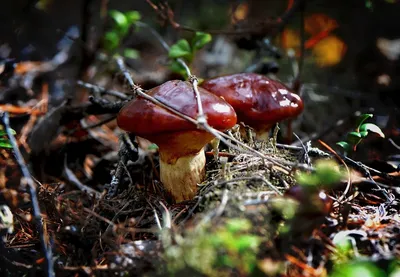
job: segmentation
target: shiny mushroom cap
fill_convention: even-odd
[[[154,104],[139,96],[122,108],[117,117],[117,121],[120,128],[156,143],[159,147],[160,163],[160,180],[174,202],[179,202],[192,199],[197,194],[197,185],[203,181],[205,176],[205,161],[204,146],[213,139],[213,135],[203,130],[199,129],[193,124],[164,108]],[[148,94],[183,114],[195,119],[197,115],[197,100],[191,83],[178,80],[174,80],[152,89]],[[219,97],[199,87],[199,91],[204,112],[210,126],[222,131],[233,127],[237,120],[236,114],[232,106]]]
[[[304,107],[301,98],[280,82],[269,78],[265,76],[253,73],[239,73],[215,78],[204,81],[200,86],[207,90],[223,98],[234,107],[238,117],[238,120],[252,127],[256,130],[260,130],[267,131],[276,123],[280,121],[298,116],[302,112]]]
[[[161,148],[182,148],[177,152],[196,152],[212,139],[212,135],[204,131],[199,129],[193,124],[166,109],[156,105],[151,102],[140,97],[126,104],[119,113],[117,118],[118,126],[122,129],[150,140],[157,144]],[[174,108],[185,115],[195,119],[197,115],[197,102],[192,84],[186,81],[172,80],[150,90],[148,94],[168,105]],[[231,105],[219,97],[199,87],[200,96],[204,112],[207,118],[208,124],[216,129],[223,131],[233,127],[237,122],[236,114]],[[181,138],[186,141],[182,142]]]

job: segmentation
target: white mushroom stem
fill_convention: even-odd
[[[270,137],[269,130],[268,131],[264,130],[260,131],[256,131],[256,140],[261,141],[268,141]]]
[[[172,196],[176,203],[186,200],[190,200],[194,198],[197,192],[197,185],[203,181],[205,177],[205,163],[206,161],[203,147],[198,153],[178,158],[176,160],[170,161],[163,159],[163,153],[160,151],[160,179],[168,193]]]

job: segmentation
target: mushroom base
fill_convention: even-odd
[[[206,160],[204,151],[204,147],[196,154],[181,157],[173,161],[173,163],[169,163],[163,159],[162,154],[160,158],[160,179],[166,190],[172,197],[176,203],[186,200],[190,200],[194,198],[197,192],[197,185],[203,181],[205,177],[205,164]]]
[[[256,133],[255,138],[258,141],[268,141],[270,137],[270,128],[268,129],[258,130],[254,133]]]

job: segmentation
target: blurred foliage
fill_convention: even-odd
[[[233,218],[227,220],[224,224],[213,229],[211,225],[199,225],[194,229],[187,233],[184,238],[178,235],[171,237],[169,233],[164,233],[164,247],[165,251],[163,256],[166,262],[167,270],[171,276],[178,276],[184,272],[193,276],[199,275],[216,276],[228,276],[233,271],[239,271],[240,275],[247,274],[251,274],[257,267],[257,251],[261,242],[261,238],[251,233],[253,227],[250,221],[246,219]]]
[[[104,35],[103,40],[103,46],[106,51],[110,54],[116,54],[121,46],[125,37],[129,34],[129,30],[135,25],[135,23],[141,19],[140,13],[136,11],[128,11],[124,13],[116,10],[109,11],[109,15],[112,20],[111,27]],[[127,58],[135,59],[139,57],[139,53],[136,49],[126,48],[122,50],[122,55]]]
[[[296,179],[299,184],[303,186],[313,187],[317,188],[324,187],[330,187],[338,183],[344,177],[346,173],[342,170],[341,170],[336,162],[332,160],[318,160],[315,164],[315,172],[309,173],[304,172],[300,172],[296,175]]]
[[[333,270],[331,274],[328,275],[331,277],[394,277],[399,276],[400,272],[399,261],[395,260],[391,262],[386,270],[382,269],[378,264],[372,261],[357,259],[359,260],[353,260],[347,263],[341,264],[336,265]]]

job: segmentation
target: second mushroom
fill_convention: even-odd
[[[239,120],[254,129],[259,139],[268,136],[268,132],[275,123],[298,116],[303,110],[304,106],[300,97],[280,82],[269,78],[263,75],[252,73],[240,73],[236,74],[218,77],[204,81],[201,86],[207,90],[223,98],[232,105],[236,112]]]

